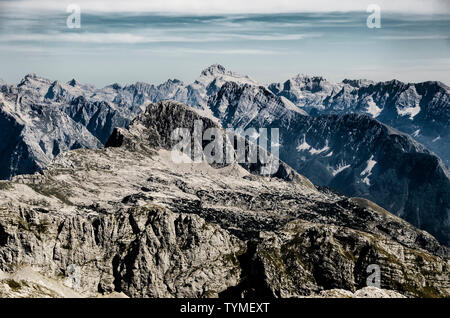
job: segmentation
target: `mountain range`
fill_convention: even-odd
[[[269,89],[277,95],[286,97],[297,106],[305,110],[311,115],[361,113],[365,113],[381,122],[408,134],[434,152],[443,160],[446,165],[450,166],[450,88],[442,82],[432,81],[420,83],[405,83],[395,80],[384,82],[376,82],[365,80],[345,80],[340,83],[331,83],[321,77],[311,77],[299,75],[282,83],[276,83],[269,85]]]
[[[4,126],[0,175],[1,179],[9,179],[15,175],[33,173],[46,167],[60,154],[68,150],[81,148],[96,149],[103,147],[115,127],[127,127],[132,120],[142,113],[148,103],[169,99],[178,101],[200,110],[205,117],[218,121],[222,127],[243,131],[248,128],[278,128],[280,132],[280,158],[298,172],[310,179],[314,184],[331,188],[348,196],[367,198],[418,227],[432,233],[441,243],[450,245],[450,175],[448,171],[450,136],[449,88],[442,83],[434,82],[407,84],[395,81],[377,83],[365,80],[345,80],[340,83],[331,83],[320,77],[298,76],[283,83],[262,85],[250,78],[227,70],[222,65],[212,65],[201,72],[199,78],[189,85],[174,79],[159,85],[140,83],[129,85],[113,84],[101,89],[72,80],[67,83],[48,80],[32,74],[27,76],[17,85],[2,84],[0,98],[0,120]]]

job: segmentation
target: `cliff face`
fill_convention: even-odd
[[[16,176],[11,182],[0,182],[0,270],[17,280],[0,278],[0,292],[11,294],[30,291],[34,283],[13,275],[27,267],[83,296],[119,292],[132,297],[220,297],[263,295],[274,297],[345,294],[341,291],[324,292],[328,290],[341,289],[354,292],[366,285],[368,264],[378,264],[381,271],[381,287],[408,296],[450,297],[448,248],[439,244],[433,237],[364,199],[348,198],[315,188],[309,181],[282,164],[285,173],[277,177],[262,176],[235,162],[221,166],[212,166],[206,163],[173,163],[169,149],[168,128],[180,125],[190,128],[194,119],[202,119],[207,125],[219,127],[217,123],[178,103],[163,102],[151,105],[126,129],[117,129],[107,143],[109,147],[98,150],[78,149],[61,154],[40,174]],[[50,296],[65,295],[50,284],[43,290]]]

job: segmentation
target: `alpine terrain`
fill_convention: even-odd
[[[235,161],[221,165],[202,163],[174,163],[171,156],[174,142],[170,135],[174,128],[184,127],[192,131],[195,121],[203,121],[203,130],[214,127],[221,129],[219,121],[203,111],[172,101],[149,103],[127,128],[115,128],[102,149],[76,149],[62,152],[44,168],[33,174],[18,175],[0,184],[0,295],[11,297],[117,296],[142,297],[368,297],[450,297],[449,248],[439,243],[434,237],[392,214],[369,200],[344,196],[323,188],[318,188],[283,162],[274,176],[261,175],[257,165],[243,165]],[[302,120],[318,125],[315,121],[297,111],[293,114],[283,108],[281,99],[275,98],[265,116],[286,114],[293,126]],[[368,267],[378,265],[381,270],[381,288],[368,287]],[[434,158],[402,135],[390,130],[387,138],[400,139],[405,147],[409,142],[417,147],[417,155],[426,160]],[[386,127],[366,116],[362,116],[382,137]],[[257,99],[272,98],[271,93],[258,87]],[[353,120],[343,118],[343,130]],[[110,100],[111,111],[119,105]],[[36,124],[25,120],[23,126]],[[336,146],[329,138],[329,147]],[[124,109],[116,115],[127,114]]]

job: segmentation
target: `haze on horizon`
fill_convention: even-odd
[[[262,83],[282,81],[298,74],[319,75],[333,81],[340,81],[345,78],[365,78],[378,81],[396,79],[407,82],[438,80],[450,85],[450,1],[432,0],[363,1],[347,0],[337,2],[328,0],[304,1],[286,0],[282,1],[194,0],[111,1],[101,0],[58,1],[0,0],[0,78],[10,83],[17,83],[25,74],[33,73],[56,80],[68,81],[72,78],[101,87],[115,82],[128,83],[139,81],[158,83],[174,77],[189,82],[198,76],[200,71],[211,64],[219,63],[234,71],[248,75]],[[372,2],[381,6],[381,29],[369,29],[366,24],[367,16],[366,8]],[[69,29],[65,23],[69,14],[66,10],[69,3],[77,3],[81,9],[81,29]]]

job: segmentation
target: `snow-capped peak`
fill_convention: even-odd
[[[341,82],[344,84],[346,84],[351,86],[355,88],[359,88],[368,86],[374,84],[375,84],[375,82],[370,80],[364,79],[345,79]]]
[[[298,74],[291,79],[297,82],[303,82],[320,81],[326,81],[326,79],[321,76],[313,76],[306,74],[300,73],[302,74]]]
[[[18,85],[19,87],[22,86],[32,87],[41,86],[42,84],[47,85],[51,85],[54,81],[44,78],[39,76],[34,73],[32,73],[25,75],[25,76]]]
[[[175,79],[168,79],[167,81],[157,86],[159,87],[163,87],[178,86],[183,86],[184,84],[181,80]]]
[[[226,71],[225,67],[219,64],[213,64],[202,71],[201,74],[202,75],[206,76],[210,75],[225,74],[226,72]]]
[[[207,86],[215,80],[217,86],[221,86],[225,82],[234,82],[238,84],[260,85],[248,76],[239,74],[231,71],[226,70],[222,65],[218,64],[214,64],[202,71],[200,77],[195,82],[201,84]]]

